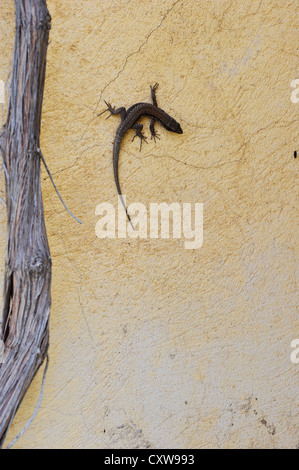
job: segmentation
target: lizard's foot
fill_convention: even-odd
[[[159,85],[157,82],[152,86],[150,86],[152,92],[155,92],[157,89]]]
[[[142,143],[143,139],[146,143],[148,143],[147,141],[147,137],[145,137],[145,136],[141,131],[141,129],[139,132],[139,128],[136,132],[136,133],[132,139],[133,142],[135,138],[135,137],[139,137],[140,139],[140,152],[142,147]]]
[[[110,117],[112,115],[118,115],[118,113],[121,117],[122,122],[125,119],[126,115],[126,109],[123,107],[121,107],[117,108],[117,109],[109,103],[105,101],[106,106],[107,104],[107,109],[106,109],[99,114],[98,116],[102,114],[107,111],[111,112],[110,113],[110,114],[106,119]]]
[[[155,127],[155,118],[152,118],[150,122],[150,126],[149,127],[151,134],[151,139],[155,139],[154,140],[156,143],[156,138],[160,140],[159,134],[156,132]]]
[[[110,116],[115,114],[115,107],[113,107],[108,101],[107,103],[104,99],[105,105],[106,103],[107,108],[97,115],[99,116],[108,111],[110,112],[109,117],[108,115],[106,119],[108,119]]]
[[[156,142],[156,137],[159,141],[160,139],[160,134],[158,134],[154,128],[152,129],[151,130],[151,139],[154,139],[155,144]]]

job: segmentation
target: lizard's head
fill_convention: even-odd
[[[182,134],[183,132],[183,131],[180,125],[177,121],[174,121],[175,125],[174,132],[179,133],[177,134]]]
[[[172,118],[170,122],[168,124],[168,130],[169,130],[176,133],[181,134],[183,133],[183,131],[180,125],[176,120]]]

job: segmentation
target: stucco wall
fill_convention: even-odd
[[[50,364],[43,402],[35,421],[14,447],[19,448],[126,448],[146,447],[293,448],[299,447],[298,422],[298,365],[291,362],[291,341],[299,336],[299,324],[295,309],[296,170],[298,162],[293,156],[298,144],[298,103],[291,102],[291,81],[298,77],[296,1],[261,0],[225,1],[159,1],[48,0],[52,20],[42,126],[42,149],[53,176],[69,208],[84,222],[80,227],[63,209],[43,168],[42,177],[46,221],[53,263]],[[126,108],[138,101],[150,101],[149,85],[159,81],[158,104],[182,124],[183,136],[171,133],[157,125],[161,140],[144,145],[140,153],[137,139],[132,143],[133,130],[124,140],[120,156],[120,179],[128,203],[141,202],[148,207],[151,202],[204,203],[204,244],[197,251],[184,249],[184,239],[100,239],[95,236],[96,206],[103,202],[117,203],[112,167],[112,145],[119,117],[96,116],[104,107],[103,99]],[[1,0],[0,80],[6,80],[10,65],[14,34],[13,1]],[[26,396],[8,436],[8,442],[19,432],[34,410],[40,393],[41,370]],[[5,234],[5,208],[0,204],[1,232],[1,287],[3,274]],[[143,119],[147,136],[149,120]]]

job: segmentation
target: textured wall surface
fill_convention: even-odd
[[[53,176],[69,208],[84,222],[80,226],[64,211],[43,168],[42,173],[45,214],[53,264],[50,364],[42,406],[32,425],[14,447],[19,448],[261,448],[299,447],[298,366],[290,360],[292,340],[299,337],[299,324],[295,309],[296,219],[296,160],[293,152],[298,149],[298,103],[291,102],[291,81],[298,78],[296,1],[261,0],[225,1],[160,1],[48,0],[52,20],[42,127],[42,149]],[[119,117],[96,116],[104,107],[104,99],[118,106],[129,106],[139,101],[150,101],[149,85],[159,81],[158,104],[181,123],[184,135],[172,134],[157,125],[161,140],[144,145],[141,152],[131,130],[124,140],[120,156],[120,178],[128,203],[175,202],[204,203],[204,244],[199,250],[185,250],[183,239],[100,239],[95,236],[96,206],[102,202],[117,203],[112,167],[112,145]],[[1,0],[0,80],[7,80],[14,38],[14,9],[11,0]],[[8,442],[21,430],[36,406],[40,390],[41,370],[24,399],[8,437]],[[3,274],[5,235],[5,208],[1,204],[1,286]],[[143,119],[147,136],[149,119]],[[0,196],[4,197],[2,173]]]

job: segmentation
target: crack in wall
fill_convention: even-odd
[[[154,28],[146,35],[145,39],[141,45],[139,46],[137,50],[127,55],[124,62],[122,67],[118,72],[116,76],[107,83],[101,91],[99,100],[98,101],[95,108],[94,109],[93,113],[96,113],[97,110],[99,105],[102,100],[103,93],[104,93],[106,89],[110,86],[110,84],[116,81],[122,73],[124,70],[130,58],[135,55],[139,53],[144,46],[146,45],[150,38],[153,34],[155,32],[159,29],[169,14],[181,0],[176,0],[172,6],[166,12],[163,16],[159,24]],[[92,118],[88,123],[86,127],[86,128],[81,136],[81,139],[83,139],[91,123],[92,122],[93,122],[95,118]]]

